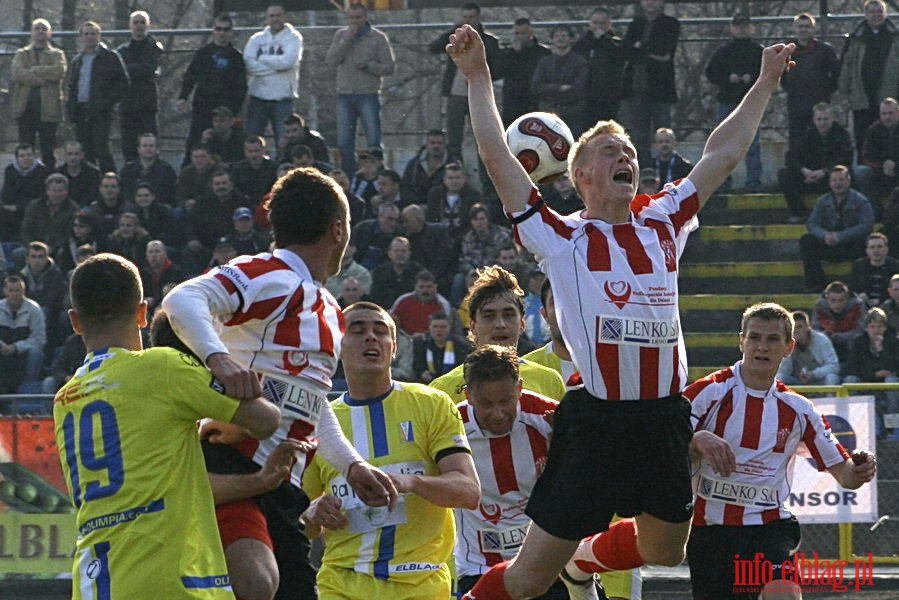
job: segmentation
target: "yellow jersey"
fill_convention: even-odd
[[[214,506],[195,422],[203,416],[230,422],[238,407],[238,401],[225,396],[210,372],[195,359],[168,347],[136,352],[113,347],[89,353],[71,380],[56,395],[53,408],[57,446],[79,531],[74,562],[73,598],[95,599],[122,598],[233,598],[214,513]]]
[[[437,506],[414,494],[403,494],[393,511],[368,506],[358,499],[344,477],[317,454],[304,474],[303,488],[313,499],[327,492],[337,496],[349,521],[348,526],[338,530],[325,530],[325,551],[322,564],[330,569],[341,568],[369,575],[377,579],[399,581],[416,585],[437,572],[448,581],[448,561],[452,555],[455,539],[455,527],[452,509]],[[392,389],[385,395],[372,399],[354,399],[345,394],[333,403],[334,411],[346,436],[365,460],[387,472],[439,475],[437,461],[449,452],[470,451],[459,411],[443,393],[420,384],[394,382]]]

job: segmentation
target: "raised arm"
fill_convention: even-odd
[[[703,155],[688,177],[694,184],[698,192],[701,208],[712,194],[723,182],[744,157],[754,138],[772,94],[777,90],[781,76],[793,63],[789,58],[795,49],[795,44],[777,44],[764,49],[760,74],[758,78],[736,109],[712,132],[706,144]]]
[[[487,62],[484,44],[478,33],[468,25],[464,25],[451,34],[446,50],[461,72],[468,80],[470,118],[480,156],[507,212],[519,212],[525,209],[533,185],[526,172],[509,150],[504,137],[504,130],[495,101],[490,71]]]

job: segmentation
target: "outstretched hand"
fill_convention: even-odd
[[[470,77],[479,71],[487,69],[486,52],[482,39],[475,29],[466,24],[458,28],[449,36],[449,42],[446,46],[446,51],[455,63],[459,71],[466,77]]]
[[[797,46],[793,43],[786,44],[782,43],[778,43],[763,49],[762,62],[759,79],[772,79],[777,83],[784,72],[795,66],[795,61],[791,60],[791,56]]]

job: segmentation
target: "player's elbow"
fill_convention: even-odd
[[[460,496],[460,507],[465,509],[474,510],[478,508],[480,501],[481,492],[479,482],[468,480]]]
[[[265,439],[274,434],[280,424],[280,410],[273,404],[260,398],[249,401],[244,401],[254,403],[253,409],[245,415],[245,422],[241,423],[237,423],[245,428],[254,439]]]

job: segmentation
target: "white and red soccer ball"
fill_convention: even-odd
[[[532,112],[521,116],[512,123],[505,132],[506,141],[512,154],[517,158],[534,183],[548,183],[566,171],[568,166],[567,159],[574,142],[570,129],[557,115],[544,112]]]

